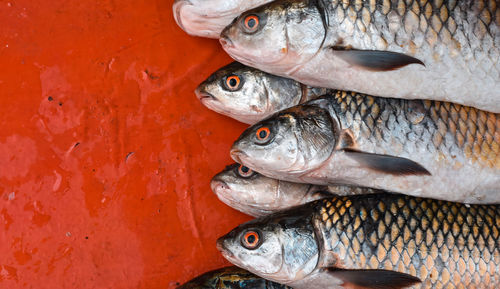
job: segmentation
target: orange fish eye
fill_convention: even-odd
[[[248,177],[252,175],[253,173],[253,171],[249,168],[245,166],[241,165],[240,166],[238,169],[238,172],[241,177]]]
[[[249,15],[244,18],[244,25],[246,29],[250,32],[252,32],[256,31],[259,25],[259,20],[258,16],[254,15]]]
[[[242,237],[242,244],[245,248],[250,249],[256,249],[260,243],[260,236],[258,232],[252,230],[248,230]]]
[[[264,141],[268,139],[270,135],[270,131],[268,127],[262,127],[258,129],[256,133],[256,136],[259,141]]]
[[[238,88],[240,84],[240,78],[236,75],[232,75],[228,77],[227,77],[226,81],[226,85],[228,89],[233,90],[239,89]]]

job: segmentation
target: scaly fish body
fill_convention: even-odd
[[[302,206],[250,221],[238,227],[218,240],[218,248],[229,261],[258,275],[290,286],[297,289],[306,288],[402,288],[416,282],[403,273],[419,278],[422,282],[410,288],[460,288],[475,289],[500,288],[500,278],[498,274],[500,267],[500,205],[470,205],[388,194],[358,196],[325,198]],[[255,245],[254,238],[258,239]]]
[[[244,13],[222,32],[221,42],[225,50],[236,60],[270,73],[292,78],[302,83],[313,86],[356,91],[378,96],[411,99],[429,99],[454,102],[494,112],[500,112],[500,6],[497,1],[474,1],[470,0],[448,1],[391,1],[383,0],[361,1],[280,0],[262,6]],[[253,25],[251,30],[245,26],[246,21]]]
[[[221,201],[237,210],[252,216],[258,217],[270,214],[277,211],[300,205],[329,196],[334,195],[339,196],[380,193],[381,191],[366,188],[340,185],[322,186],[308,184],[288,182],[267,177],[238,164],[235,163],[226,167],[226,169],[214,176],[211,181],[211,188]]]
[[[220,1],[214,0],[176,0],[173,5],[173,12],[176,23],[186,32],[191,35],[212,38],[218,38],[222,30],[233,21],[233,19],[243,12],[269,2],[272,0],[249,0],[245,1],[239,0]]]
[[[498,114],[490,113],[473,108],[445,102],[380,98],[350,92],[338,91],[333,94],[281,111],[270,118],[262,121],[247,129],[234,144],[231,153],[234,160],[266,176],[294,182],[312,183],[320,185],[345,184],[369,187],[416,196],[471,203],[500,203],[500,121]],[[259,140],[260,134],[266,138]]]
[[[291,289],[290,287],[266,280],[255,275],[243,269],[233,266],[211,271],[203,274],[176,288],[179,289]]]
[[[237,62],[234,62],[219,69],[198,86],[195,92],[200,101],[208,108],[217,112],[233,118],[244,123],[253,124],[273,114],[278,111],[307,101],[318,97],[328,92],[328,89],[307,86],[290,79],[269,74],[251,67],[245,66]]]

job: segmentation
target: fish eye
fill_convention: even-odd
[[[241,88],[241,80],[239,76],[237,75],[231,75],[227,77],[226,78],[224,84],[224,85],[226,89],[231,91],[235,91]]]
[[[238,169],[238,173],[241,177],[246,178],[247,178],[253,175],[253,170],[245,166],[241,165],[240,165]]]
[[[248,249],[252,250],[256,249],[260,246],[261,242],[261,240],[259,232],[255,230],[247,230],[241,237],[241,242],[242,246]]]
[[[246,32],[251,33],[256,32],[259,26],[259,17],[256,15],[252,15],[254,14],[246,16],[243,20],[243,25],[245,29]]]
[[[271,135],[270,130],[268,127],[260,127],[256,132],[256,136],[258,143],[263,144],[265,144],[268,139],[269,139],[270,135]]]

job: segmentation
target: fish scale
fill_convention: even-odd
[[[317,201],[316,214],[311,218],[319,220],[321,234],[326,243],[326,249],[334,253],[337,259],[337,266],[343,268],[362,268],[394,270],[419,277],[424,282],[412,288],[498,288],[500,281],[498,274],[500,263],[500,215],[499,206],[475,205],[468,207],[462,204],[403,196],[388,195],[383,197],[334,197]]]
[[[335,12],[336,18],[331,20],[350,28],[345,32],[353,32],[352,39],[362,37],[363,41],[369,42],[373,41],[383,45],[378,49],[386,49],[388,45],[394,44],[399,45],[408,45],[414,49],[426,46],[436,46],[437,37],[447,45],[453,45],[459,48],[469,47],[473,51],[479,46],[475,41],[460,43],[454,36],[464,35],[470,40],[477,40],[487,42],[498,42],[496,25],[500,24],[500,14],[495,1],[423,1],[419,0],[407,1],[396,1],[380,0],[378,1],[327,1],[328,9]],[[403,30],[399,30],[395,23],[384,21],[384,23],[389,23],[389,27],[383,29],[377,21],[379,17],[402,17]],[[422,41],[406,41],[417,33],[423,33]],[[474,27],[469,31],[463,29],[463,25],[471,25]],[[371,30],[371,25],[376,26],[377,30]],[[476,55],[477,60],[481,60],[482,56]],[[489,51],[497,51],[490,47]],[[370,35],[365,33],[369,31]]]
[[[500,73],[500,66],[494,64],[499,62],[500,34],[498,28],[500,21],[500,12],[495,1],[423,1],[419,0],[409,1],[327,1],[328,10],[337,12],[329,20],[334,30],[337,25],[343,28],[336,30],[340,37],[349,45],[361,49],[372,49],[400,51],[412,55],[431,54],[434,61],[439,62],[444,58],[450,57],[459,62],[462,69],[469,70],[473,73],[498,81]],[[400,19],[403,27],[396,21]]]
[[[370,143],[370,147],[365,147],[361,143],[360,148],[369,150],[378,148],[378,153],[386,153],[394,149],[392,138],[397,138],[402,150],[410,151],[403,146],[424,146],[427,151],[444,154],[454,159],[458,154],[463,154],[473,163],[492,168],[500,168],[500,152],[499,148],[500,138],[500,119],[497,114],[487,112],[472,108],[445,102],[413,100],[411,101],[395,99],[376,98],[353,92],[337,91],[332,94],[333,108],[343,128],[350,128],[354,130],[354,134],[363,136],[362,140]],[[387,147],[380,146],[380,141],[387,142]]]

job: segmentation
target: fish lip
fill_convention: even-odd
[[[173,5],[172,7],[174,14],[173,12],[174,19],[178,25],[182,30],[186,31],[185,27],[182,22],[181,11],[184,6],[188,5],[193,6],[193,4],[188,0],[176,0]]]
[[[211,188],[213,192],[217,195],[218,195],[223,192],[230,189],[226,182],[223,181],[219,179],[215,179],[215,178],[211,180]]]
[[[234,48],[234,44],[233,43],[227,34],[228,28],[230,27],[226,27],[221,33],[219,40],[219,41],[224,49],[230,48]]]
[[[234,254],[225,248],[224,244],[225,236],[218,238],[216,242],[216,247],[220,252],[226,259],[233,258],[234,256]]]
[[[217,100],[217,98],[212,94],[205,91],[196,91],[197,98],[201,101],[210,99],[211,100]]]
[[[235,148],[231,148],[230,152],[230,156],[232,157],[234,161],[238,163],[243,164],[242,160],[243,159],[241,158],[246,156],[246,153],[240,150]]]

